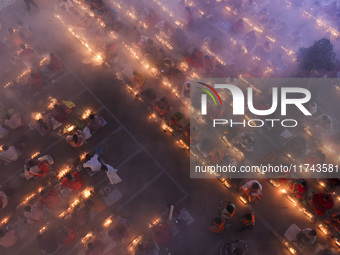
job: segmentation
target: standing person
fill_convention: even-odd
[[[38,11],[39,9],[39,8],[34,1],[35,0],[24,0],[25,3],[28,11],[30,14],[31,16],[31,12],[30,5],[33,5]]]
[[[102,164],[99,160],[99,155],[97,154],[93,154],[95,155],[91,157],[91,155],[87,153],[85,157],[87,161],[84,163],[83,164],[84,169],[86,167],[91,169],[93,171],[91,172],[96,172],[100,170],[101,170]]]
[[[117,172],[118,170],[107,164],[105,164],[101,166],[101,170],[105,171],[108,177],[111,184],[117,184],[123,181],[122,180],[118,175]]]
[[[241,228],[236,231],[239,232],[246,230],[252,231],[254,229],[255,225],[255,216],[254,212],[250,211],[248,211],[242,216],[241,221]]]
[[[209,226],[209,230],[216,234],[218,234],[222,233],[225,229],[226,220],[225,219],[220,217],[216,217],[214,220],[214,221],[210,227]]]
[[[83,181],[79,172],[75,172],[73,175],[73,176],[69,173],[66,174],[62,181],[61,186],[62,186],[68,189],[73,190],[78,190],[82,187],[83,183]]]

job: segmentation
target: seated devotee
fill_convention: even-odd
[[[98,239],[93,242],[89,242],[87,246],[87,251],[86,249],[85,255],[102,255],[104,252],[104,244],[100,241]]]
[[[92,114],[90,114],[89,117],[90,121],[87,124],[87,125],[90,129],[92,132],[96,132],[97,131],[102,127],[104,123],[103,118],[98,115]]]
[[[131,84],[132,82],[133,87],[134,87],[139,91],[137,92],[142,92],[144,88],[145,78],[143,74],[137,71],[133,71],[133,75],[130,79]]]
[[[63,68],[63,66],[59,59],[58,59],[54,53],[51,53],[50,56],[50,60],[48,64],[47,65],[47,69],[52,72],[58,72],[62,70]]]
[[[250,202],[257,202],[261,199],[262,195],[262,187],[261,185],[258,181],[254,180],[253,180],[248,182],[241,187],[242,192],[248,196],[249,203]]]
[[[209,228],[210,231],[216,234],[218,234],[222,233],[225,229],[226,220],[224,218],[220,217],[216,217],[212,223],[212,224]]]
[[[316,125],[324,129],[324,130],[328,130],[333,128],[333,123],[332,119],[329,115],[325,114],[324,114],[317,116],[315,120]]]
[[[19,34],[24,40],[28,40],[29,39],[33,36],[33,32],[30,26],[29,25],[24,23],[20,20],[18,22],[18,26]]]
[[[19,48],[22,43],[23,45],[23,42],[18,31],[15,31],[12,27],[8,28],[8,33],[9,33],[6,39],[6,41],[9,47],[12,48]]]
[[[51,254],[55,252],[58,248],[58,242],[55,231],[51,229],[52,230],[47,229],[46,231],[41,234],[38,235],[37,238],[39,248],[44,251],[45,254]]]
[[[163,116],[170,112],[171,108],[171,107],[166,97],[161,97],[163,98],[157,99],[153,102],[153,110],[154,110],[161,116]]]
[[[201,138],[201,130],[198,128],[193,126],[190,130],[190,143],[193,145],[197,143]]]
[[[31,223],[35,221],[39,221],[43,219],[43,212],[41,206],[39,202],[37,202],[32,206],[30,206],[28,205],[24,207],[24,215],[27,219],[29,223]]]
[[[68,135],[66,138],[66,142],[72,146],[72,147],[77,148],[81,147],[84,143],[85,142],[85,138],[83,134],[81,133],[83,132],[77,132],[77,134],[72,135],[74,136]]]
[[[220,78],[226,77],[226,70],[225,66],[221,65],[223,64],[217,63],[215,67],[214,71],[212,75],[213,77]]]
[[[292,181],[289,186],[291,190],[295,195],[297,198],[302,199],[304,198],[306,193],[308,189],[308,186],[307,181],[306,181],[303,179],[297,179]]]
[[[4,230],[0,230],[0,246],[5,247],[3,248],[8,248],[13,247],[16,243],[18,239],[17,235],[15,230],[10,230],[5,232]]]
[[[121,241],[129,236],[128,231],[128,227],[127,229],[128,222],[126,218],[122,219],[115,224],[113,228],[108,231],[108,235],[115,241]]]
[[[109,63],[113,63],[115,62],[115,58],[117,58],[118,54],[117,48],[116,44],[110,43],[108,44],[106,44],[104,48],[104,60]]]
[[[184,20],[184,24],[190,29],[194,28],[193,27],[193,15],[191,10],[189,6],[186,6],[185,9]]]
[[[169,245],[169,244],[172,240],[173,235],[172,231],[171,226],[169,223],[165,223],[164,225],[163,223],[156,226],[152,229],[153,239],[156,242],[160,245],[162,246]]]
[[[177,28],[174,33],[173,38],[173,40],[176,46],[179,47],[183,47],[186,43],[188,40],[188,36],[184,30],[180,28]]]
[[[317,234],[315,230],[309,228],[305,228],[298,233],[296,237],[297,239],[297,243],[300,248],[304,248],[309,246],[309,247],[313,245],[314,244],[316,240],[316,236]]]
[[[231,34],[236,35],[242,34],[244,31],[245,27],[244,23],[242,19],[240,19],[232,25],[229,30]]]
[[[152,39],[148,38],[146,39],[146,36],[145,38],[146,40],[141,40],[140,45],[141,43],[141,49],[144,55],[149,54],[154,57],[155,55],[156,57],[157,52],[156,47]]]
[[[37,127],[40,132],[41,132],[43,136],[44,135],[52,131],[53,129],[53,125],[51,120],[47,117],[43,118],[45,119],[39,119],[37,123],[38,125]]]
[[[337,12],[338,6],[337,7],[337,3],[338,2],[334,1],[333,2],[329,4],[324,6],[324,12],[330,16],[335,16]]]
[[[76,172],[72,175],[69,173],[68,172],[62,180],[61,186],[62,186],[70,190],[78,190],[82,187],[83,183],[83,181],[80,173],[78,172]]]
[[[276,25],[276,21],[273,17],[272,19],[270,19],[268,23],[267,23],[265,27],[266,27],[267,30],[274,30]]]
[[[159,34],[162,38],[169,39],[171,38],[174,32],[174,28],[166,21],[159,21],[155,26],[155,28],[159,29]]]
[[[284,57],[281,53],[277,53],[279,54],[274,55],[271,60],[272,65],[279,70],[283,70],[287,68],[287,65],[285,63]]]
[[[57,190],[51,189],[47,191],[44,190],[40,192],[40,196],[41,196],[39,199],[39,203],[42,204],[40,205],[49,209],[53,209],[59,202],[59,198]]]
[[[8,136],[9,132],[8,130],[1,125],[0,126],[0,139],[2,139]]]
[[[334,207],[334,200],[331,194],[322,193],[318,193],[313,195],[310,201],[310,204],[314,207],[315,211],[318,215],[322,216]]]
[[[13,130],[23,126],[23,122],[19,113],[16,113],[11,115],[7,114],[5,117],[5,126],[6,126],[11,129],[13,129]]]
[[[203,54],[198,48],[194,48],[191,54],[186,57],[186,60],[190,66],[197,68],[202,68],[203,66]]]
[[[64,123],[66,120],[67,114],[66,110],[68,109],[65,105],[55,104],[54,103],[53,109],[50,114],[55,120],[61,123]]]
[[[239,144],[244,150],[248,152],[252,152],[254,150],[255,140],[254,136],[251,134],[246,133],[242,132],[241,133],[237,135],[234,139],[235,143]]]
[[[6,192],[0,191],[0,210],[6,207],[8,203],[8,198],[6,194],[4,193]]]
[[[20,46],[22,50],[19,54],[19,58],[20,57],[22,62],[27,66],[31,67],[36,59],[35,53],[34,52],[32,48],[28,47],[27,48],[25,44],[21,44]]]
[[[59,8],[60,8],[66,11],[67,13],[71,7],[71,9],[74,8],[73,3],[69,0],[62,0],[62,1],[59,6]]]
[[[90,168],[92,172],[96,172],[100,170],[101,170],[102,163],[99,161],[101,160],[98,154],[94,154],[92,157],[90,154],[86,154],[85,158],[86,160],[86,162],[82,164],[84,168]]]
[[[118,170],[107,164],[105,164],[101,166],[101,170],[105,172],[106,173],[109,180],[111,184],[117,184],[123,181],[121,179],[117,174]]]
[[[340,212],[337,212],[330,215],[326,218],[324,220],[325,223],[328,224],[328,225],[333,233],[336,235],[340,233]]]
[[[271,51],[271,46],[269,42],[270,41],[265,41],[263,45],[263,48],[266,53],[267,51],[267,53]]]
[[[245,39],[245,46],[248,51],[250,51],[254,49],[256,45],[257,41],[257,38],[254,30],[249,32],[245,35],[244,41]]]
[[[50,171],[51,167],[49,160],[44,157],[41,157],[36,160],[32,159],[29,159],[26,163],[25,161],[23,177],[25,177],[27,180],[34,177],[34,176],[41,177],[46,177],[47,173]]]
[[[41,88],[44,82],[44,81],[39,72],[31,72],[30,76],[27,82],[28,85],[32,87],[32,89],[36,91],[37,90]]]
[[[18,159],[19,155],[15,147],[13,146],[9,146],[3,145],[0,150],[0,160],[4,161],[6,163],[10,163],[16,161]]]
[[[155,25],[160,21],[160,17],[158,15],[154,10],[155,9],[150,8],[146,13],[145,17],[145,21],[146,23],[149,27],[153,27]]]
[[[326,157],[324,153],[323,154],[321,150],[317,150],[313,153],[311,153],[306,157],[305,162],[307,164],[312,165],[323,164],[325,161]]]
[[[263,8],[263,9],[259,11],[258,16],[258,18],[261,24],[264,25],[269,21],[269,13],[267,9],[268,8]]]
[[[75,228],[71,227],[62,227],[62,228],[57,230],[57,238],[60,244],[64,245],[64,246],[72,244],[76,239],[77,234]]]
[[[216,148],[210,152],[208,156],[208,162],[213,164],[217,164],[221,163],[224,157],[225,153],[219,148]]]
[[[183,85],[182,86],[181,95],[186,98],[190,98],[190,92],[191,82],[189,81],[185,81]]]
[[[212,59],[207,55],[205,55],[203,61],[203,67],[202,71],[205,75],[210,77],[211,75],[214,71],[214,64]]]

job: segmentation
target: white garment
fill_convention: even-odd
[[[68,13],[69,9],[69,8],[73,8],[74,7],[72,2],[69,0],[65,1],[62,1],[60,5],[59,4],[60,9],[63,5]]]
[[[246,191],[250,189],[253,184],[256,183],[259,185],[259,189],[255,192],[252,192],[252,195],[260,194],[262,191],[262,186],[258,181],[254,180],[248,182],[242,186],[242,190],[246,190]]]
[[[12,162],[16,161],[17,160],[19,156],[17,151],[16,150],[14,146],[10,146],[6,151],[4,150],[0,151],[0,160],[4,160],[4,161],[9,163]]]
[[[118,170],[107,164],[105,164],[108,169],[106,172],[106,173],[111,184],[117,184],[123,181],[122,180],[118,175],[117,172]]]
[[[102,164],[100,163],[98,159],[98,155],[96,153],[90,160],[84,163],[83,162],[83,167],[87,167],[91,169],[93,172],[97,172],[97,171],[101,170],[101,168]]]
[[[15,129],[23,125],[20,114],[18,113],[14,114],[13,114],[9,120],[7,118],[5,121],[5,125],[10,128],[13,129]]]

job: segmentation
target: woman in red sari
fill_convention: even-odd
[[[61,185],[62,186],[68,189],[73,190],[78,190],[82,187],[83,183],[83,181],[79,172],[75,172],[73,175],[73,177],[70,173],[66,174],[65,178],[63,178]]]
[[[50,56],[50,61],[48,65],[47,66],[48,69],[53,72],[58,72],[62,70],[63,66],[59,59],[56,57],[54,53],[51,53]]]
[[[323,193],[313,194],[311,201],[310,199],[310,203],[315,209],[315,211],[318,215],[322,216],[327,212],[334,207],[334,202],[333,197],[329,194]]]

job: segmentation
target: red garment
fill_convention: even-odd
[[[46,160],[42,160],[44,161],[36,161],[37,167],[38,165],[38,170],[39,172],[30,171],[29,173],[34,176],[43,177],[45,177],[49,171],[50,169],[50,165],[48,161]]]
[[[37,88],[41,88],[42,84],[43,84],[43,80],[40,74],[37,72],[38,73],[34,73],[35,77],[36,78],[30,77],[28,83],[34,87]]]
[[[326,212],[334,207],[334,201],[331,195],[324,193],[317,193],[319,194],[314,194],[312,198],[311,203],[314,206],[315,210],[315,211],[318,215],[323,216]],[[323,198],[327,195],[329,199],[327,201]]]
[[[57,191],[53,190],[49,190],[44,196],[39,199],[40,204],[45,207],[51,209],[57,205],[59,201],[59,199]]]
[[[63,243],[63,245],[68,245],[72,243],[75,239],[76,237],[76,233],[74,229],[68,229],[68,235],[65,239]]]
[[[63,67],[63,66],[59,59],[54,55],[52,55],[49,63],[47,66],[47,68],[51,71],[55,72],[60,71]]]
[[[30,48],[27,48],[23,49],[20,53],[20,57],[22,57],[26,59],[27,61],[32,62],[35,60],[35,56],[33,50]]]
[[[79,172],[77,172],[73,174],[74,180],[70,180],[65,177],[64,179],[63,177],[62,183],[61,185],[66,188],[73,190],[77,190],[81,188],[83,184],[83,181]]]

